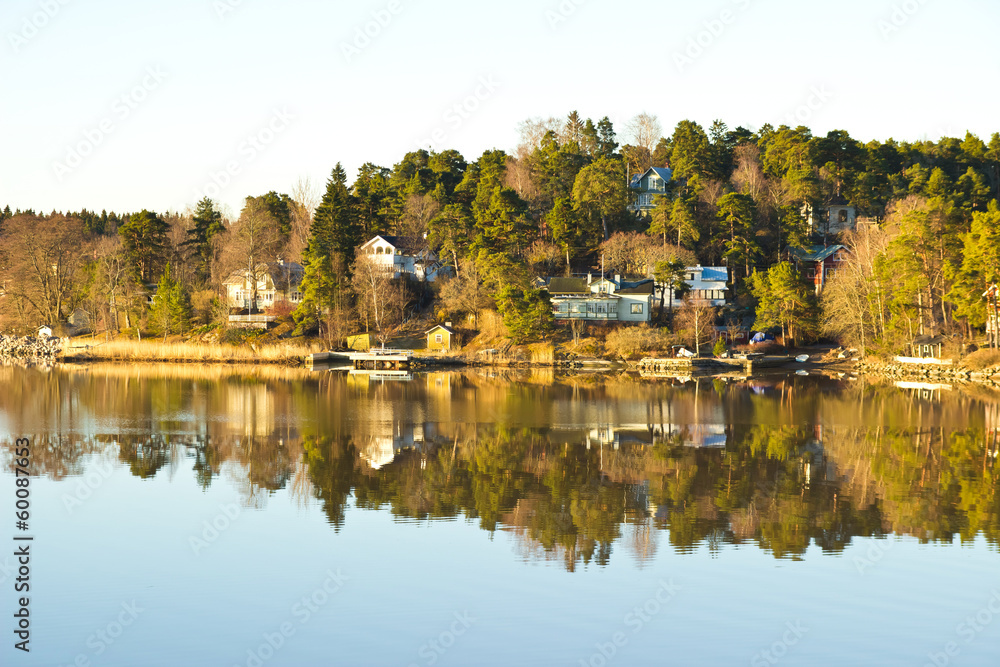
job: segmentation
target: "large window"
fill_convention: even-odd
[[[637,304],[631,304],[631,314],[643,314],[643,304]]]

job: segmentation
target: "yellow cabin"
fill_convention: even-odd
[[[431,351],[440,351],[445,352],[452,350],[452,339],[455,333],[450,326],[450,322],[444,325],[438,325],[427,331],[427,349]]]

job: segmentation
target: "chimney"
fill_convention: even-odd
[[[621,277],[619,273],[615,273],[614,276],[614,281],[619,284],[621,283]]]
[[[587,277],[587,283],[589,286],[592,282],[592,273],[590,272],[588,272]]]
[[[445,323],[445,327],[450,328],[452,328],[452,322],[450,321],[446,321]]]

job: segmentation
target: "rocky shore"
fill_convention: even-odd
[[[972,382],[996,386],[1000,386],[1000,367],[991,367],[983,369],[972,369],[958,364],[950,366],[946,366],[927,364],[911,364],[873,360],[864,360],[857,363],[856,368],[859,373],[876,374],[898,379],[920,379],[943,380],[962,382]]]
[[[52,365],[62,350],[62,341],[57,338],[41,338],[9,336],[0,334],[0,363],[24,363],[44,365]]]

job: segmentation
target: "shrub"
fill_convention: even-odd
[[[622,327],[608,334],[605,341],[605,347],[610,353],[627,360],[648,352],[665,348],[669,343],[669,339],[663,330],[650,327],[645,324],[634,327]]]
[[[980,349],[965,357],[962,361],[962,365],[974,371],[982,370],[989,367],[1000,365],[1000,350],[992,349]]]

